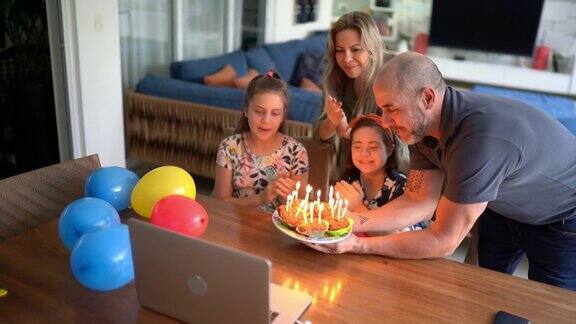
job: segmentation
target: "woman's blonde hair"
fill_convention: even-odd
[[[379,67],[384,61],[386,53],[383,46],[380,34],[374,21],[371,16],[363,12],[354,11],[343,15],[333,24],[328,36],[328,42],[325,57],[327,61],[327,67],[322,80],[325,95],[335,96],[338,100],[342,100],[341,97],[345,90],[346,84],[350,79],[338,65],[335,59],[335,35],[341,31],[349,29],[357,31],[360,35],[362,47],[369,53],[369,63],[359,77],[354,80],[354,91],[356,95],[356,103],[354,107],[348,107],[351,111],[352,117],[371,112],[377,112],[372,91],[372,84]]]

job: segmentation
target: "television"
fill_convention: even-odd
[[[544,0],[487,0],[477,1],[453,0],[433,0],[429,37],[429,45],[434,46],[473,50],[486,52],[524,56],[532,56],[538,30]]]

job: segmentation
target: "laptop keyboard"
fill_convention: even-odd
[[[274,311],[270,311],[270,322],[274,321],[274,320],[279,314],[279,313]]]

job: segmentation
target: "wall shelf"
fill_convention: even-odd
[[[536,70],[530,68],[488,63],[468,61],[460,61],[452,59],[431,56],[430,58],[436,64],[446,80],[451,80],[472,83],[484,84],[523,90],[544,92],[565,95],[576,96],[576,79],[574,74],[558,73]]]

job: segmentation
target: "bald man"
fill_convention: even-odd
[[[576,290],[576,138],[556,120],[538,109],[517,101],[457,90],[447,86],[437,67],[425,56],[415,53],[404,53],[390,60],[379,69],[373,89],[376,102],[400,138],[410,146],[411,169],[403,196],[377,209],[355,215],[354,232],[391,231],[429,219],[435,214],[435,221],[427,230],[407,232],[387,236],[371,237],[351,237],[343,242],[332,245],[309,245],[318,250],[328,253],[357,253],[376,254],[399,258],[435,258],[451,255],[479,218],[479,266],[511,274],[525,253],[529,261],[529,279]]]

